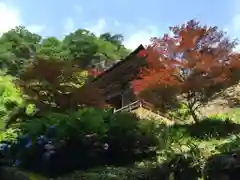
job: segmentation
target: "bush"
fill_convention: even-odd
[[[157,141],[155,137],[146,132],[146,130],[139,125],[139,119],[132,114],[124,113],[113,114],[110,112],[102,110],[90,109],[84,109],[76,112],[69,112],[64,114],[58,113],[51,113],[43,117],[26,121],[20,128],[23,135],[19,136],[18,137],[17,143],[12,143],[11,147],[8,150],[8,154],[11,154],[10,159],[14,162],[13,165],[22,167],[31,170],[40,172],[50,176],[54,176],[63,173],[68,172],[74,169],[84,169],[104,164],[119,165],[124,165],[133,163],[134,161],[155,156]]]
[[[0,132],[0,142],[5,141],[9,142],[10,143],[16,141],[16,139],[18,136],[20,132],[20,130],[15,128],[10,128],[6,130],[7,131]]]
[[[224,179],[235,180],[239,180],[240,162],[239,160],[240,152],[239,150],[234,152],[234,151],[226,153],[217,154],[213,155],[207,159],[206,164],[204,168],[204,179],[219,179],[224,177]]]
[[[198,123],[192,124],[177,124],[173,126],[173,128],[178,129],[184,129],[187,133],[189,135],[192,137],[197,138],[203,140],[208,140],[214,138],[224,138],[233,134],[236,134],[240,132],[240,124],[237,124],[231,120],[227,118],[219,116],[215,116],[213,117],[209,117],[204,119]]]
[[[239,133],[238,135],[232,136],[232,137],[228,139],[228,141],[216,147],[220,152],[230,152],[240,149],[240,138]]]

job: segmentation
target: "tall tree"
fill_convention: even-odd
[[[148,67],[141,70],[139,74],[139,79],[132,82],[133,88],[139,96],[146,99],[163,110],[167,110],[172,108],[176,108],[183,102],[188,108],[195,122],[200,121],[196,113],[197,109],[211,100],[219,96],[223,90],[239,80],[239,77],[233,75],[239,71],[240,65],[239,55],[232,52],[232,49],[236,46],[236,41],[230,41],[225,35],[224,31],[219,31],[217,27],[213,27],[201,26],[196,20],[192,20],[183,25],[170,28],[174,36],[164,35],[163,38],[152,38],[151,43],[141,55],[146,55],[148,63]]]
[[[61,40],[59,40],[55,37],[50,37],[43,39],[40,44],[38,49],[37,50],[37,55],[41,57],[46,58],[46,57],[61,60],[65,60],[69,58],[69,53],[68,49],[64,48]]]
[[[112,43],[113,44],[118,45],[116,46],[121,46],[124,40],[124,39],[123,35],[119,34],[116,34],[112,35],[111,33],[107,32],[108,33],[101,34],[100,37],[101,38]]]
[[[41,36],[38,35],[34,33],[29,32],[25,27],[19,26],[3,34],[0,38],[0,64],[1,68],[5,68],[7,69],[9,74],[16,75],[21,71],[24,66],[30,62],[32,57],[35,56],[36,50],[40,41],[41,41]]]
[[[48,59],[36,59],[33,64],[26,68],[24,72],[20,74],[18,83],[22,89],[24,93],[28,96],[28,101],[36,105],[39,109],[43,111],[48,110],[60,111],[62,112],[66,110],[74,110],[83,107],[87,106],[96,107],[103,107],[105,104],[101,96],[101,92],[97,89],[91,84],[86,83],[88,79],[88,73],[80,68],[76,66],[70,61],[63,61]]]
[[[89,67],[93,66],[100,63],[101,62],[105,61],[110,62],[124,58],[128,53],[127,49],[123,47],[120,50],[119,47],[113,43],[108,41],[104,41],[106,40],[98,37],[89,31],[83,29],[79,29],[65,37],[64,41],[63,39],[63,44],[65,48],[69,50],[69,57],[73,59],[79,59],[79,64],[80,62],[82,66]]]
[[[128,50],[121,44],[122,35],[110,35],[111,39],[106,40],[106,39],[95,36],[93,33],[84,29],[79,29],[74,32],[69,34],[62,41],[54,37],[50,37],[42,39],[40,35],[28,31],[25,27],[19,26],[3,34],[0,38],[0,67],[5,68],[8,72],[8,74],[14,75],[18,75],[28,64],[33,62],[34,57],[48,58],[58,60],[76,60],[81,67],[90,68],[101,65],[110,64],[117,60],[124,58],[128,54]]]
[[[100,35],[100,39],[104,39],[103,40],[108,42],[116,46],[118,48],[114,50],[118,53],[120,57],[118,58],[120,59],[125,57],[131,52],[125,48],[123,44],[124,38],[125,37],[121,34],[112,34],[108,32]]]

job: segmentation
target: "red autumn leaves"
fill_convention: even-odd
[[[151,43],[147,48],[139,53],[140,56],[147,56],[147,67],[140,70],[138,79],[133,81],[132,86],[136,94],[146,99],[156,99],[156,102],[164,98],[157,98],[157,96],[168,96],[172,99],[178,95],[186,95],[188,101],[195,99],[193,103],[206,101],[207,96],[214,96],[213,88],[216,93],[217,92],[221,91],[221,88],[225,88],[233,83],[238,81],[238,79],[232,79],[233,75],[233,72],[239,71],[240,63],[239,59],[240,55],[231,51],[237,43],[226,38],[224,32],[220,31],[215,27],[200,26],[199,22],[192,20],[181,26],[177,26],[170,28],[173,34],[172,36],[168,35],[164,35],[163,38],[152,38]]]

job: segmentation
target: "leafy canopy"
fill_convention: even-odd
[[[240,63],[238,54],[232,52],[232,49],[236,46],[236,41],[232,41],[228,39],[223,31],[219,31],[217,27],[201,26],[196,20],[192,20],[183,25],[169,28],[173,34],[173,36],[166,34],[161,38],[152,38],[151,43],[141,55],[146,55],[148,64],[147,68],[140,69],[139,79],[132,81],[133,88],[139,96],[146,99],[157,106],[165,110],[178,107],[181,103],[185,103],[188,107],[195,121],[198,121],[195,112],[200,106],[205,104],[212,99],[217,97],[223,89],[237,82],[240,77],[232,76],[239,71]]]
[[[95,107],[104,107],[104,101],[102,100],[100,91],[91,84],[87,83],[88,79],[88,73],[76,65],[69,61],[60,61],[49,59],[41,59],[37,58],[39,59],[35,59],[34,63],[27,68],[25,70],[22,74],[20,74],[18,83],[22,89],[24,93],[28,96],[28,100],[42,110],[48,110],[60,111],[62,112],[66,110],[76,110],[76,109],[88,106]]]
[[[65,36],[63,40],[58,39],[55,37],[51,37],[43,38],[39,35],[35,33],[28,31],[25,27],[19,26],[3,34],[0,38],[0,68],[6,69],[9,72],[7,73],[17,77],[23,70],[27,66],[34,61],[35,57],[48,58],[58,60],[62,60],[69,61],[76,60],[80,64],[86,68],[91,68],[96,65],[100,63],[114,63],[115,60],[118,60],[123,58],[129,53],[127,49],[121,44],[123,39],[122,35],[116,34],[105,33],[99,37],[88,31],[84,29],[79,29],[74,32],[69,34]]]

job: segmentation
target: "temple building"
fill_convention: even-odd
[[[157,110],[149,103],[145,100],[140,99],[134,94],[130,84],[132,80],[136,79],[140,68],[146,66],[146,58],[138,55],[144,49],[144,45],[140,45],[138,48],[131,53],[124,59],[118,62],[98,75],[92,82],[100,89],[103,91],[104,98],[109,105],[114,108],[114,112],[125,111],[136,113],[140,118],[153,119],[158,119],[167,123],[168,124],[174,123],[168,119],[164,114]]]

